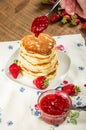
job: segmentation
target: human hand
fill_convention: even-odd
[[[86,18],[86,0],[61,0],[60,5],[61,3],[61,7],[65,9],[69,14],[74,14],[75,13],[79,15],[81,17]]]

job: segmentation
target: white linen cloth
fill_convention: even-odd
[[[37,99],[40,92],[39,90],[31,89],[21,84],[17,84],[16,82],[12,81],[6,77],[5,72],[4,73],[5,66],[11,55],[19,48],[20,42],[21,41],[12,41],[8,42],[0,42],[0,130],[46,130],[57,130],[55,129],[62,130],[78,130],[85,130],[86,128],[86,112],[80,112],[80,115],[78,119],[77,117],[77,124],[75,125],[71,124],[69,120],[67,119],[62,125],[58,126],[54,126],[47,124],[39,119],[40,112],[39,111],[37,108],[36,103],[37,105]],[[66,82],[78,85],[79,87],[80,85],[81,90],[80,94],[74,98],[72,99],[77,101],[76,104],[77,105],[81,105],[86,103],[86,57],[86,51],[85,42],[81,34],[77,34],[75,35],[70,35],[58,36],[54,36],[55,40],[56,38],[57,46],[58,48],[69,56],[71,60],[71,64],[70,69],[67,75],[64,80],[65,81],[62,81],[61,85],[65,83]],[[62,50],[61,48],[62,45]]]

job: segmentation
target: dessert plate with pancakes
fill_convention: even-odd
[[[67,74],[69,70],[71,62],[69,56],[64,53],[65,52],[57,51],[58,59],[59,60],[58,71],[56,72],[56,76],[52,79],[49,80],[49,85],[47,89],[49,89],[54,88],[52,89],[56,88],[57,84],[58,86],[59,81],[63,80]],[[33,79],[35,79],[33,77],[29,77],[25,75],[22,75],[20,74],[17,79],[14,79],[10,73],[9,71],[9,67],[13,62],[15,59],[19,59],[19,50],[18,48],[15,52],[10,58],[6,65],[5,69],[5,73],[8,78],[15,82],[28,87],[28,88],[37,89],[33,83]]]
[[[33,83],[33,80],[39,77],[40,76],[45,76],[48,80],[49,78],[49,84],[48,89],[55,88],[58,84],[59,81],[63,79],[66,75],[70,67],[70,59],[65,53],[58,50],[57,50],[56,46],[56,42],[54,38],[47,34],[42,33],[37,37],[33,34],[24,36],[21,40],[20,42],[20,46],[18,50],[12,55],[8,62],[6,66],[6,68],[5,72],[7,76],[8,77],[12,80],[16,82],[25,86],[28,86],[30,88],[36,88]],[[19,62],[19,66],[21,67],[22,73],[21,75],[20,73],[17,79],[14,79],[11,75],[9,71],[9,67],[13,62],[16,58]]]

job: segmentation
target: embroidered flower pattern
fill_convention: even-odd
[[[82,71],[86,68],[83,66],[79,66],[78,69]]]
[[[84,87],[86,87],[86,83],[85,82]]]
[[[12,121],[8,121],[7,124],[9,126],[13,125],[13,122]]]
[[[57,46],[57,49],[61,51],[64,51],[64,46],[61,44]]]
[[[23,88],[22,86],[20,89],[20,92],[24,92],[25,90],[24,86]]]
[[[13,50],[13,46],[11,45],[9,45],[8,48],[9,50]]]
[[[81,43],[77,43],[78,48],[79,47],[82,47],[84,45]]]

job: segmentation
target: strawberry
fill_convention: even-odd
[[[37,78],[33,80],[33,84],[39,89],[44,89],[48,87],[48,79],[44,76],[41,76],[37,77]]]
[[[67,15],[64,15],[61,21],[62,24],[64,24],[68,23],[71,19],[70,15],[66,14]]]
[[[21,71],[20,65],[19,67],[16,63],[14,63],[9,66],[9,70],[11,74],[13,77],[14,78],[16,79]]]
[[[71,19],[70,24],[75,26],[79,24],[81,22],[80,19],[76,18],[77,19]]]
[[[70,96],[75,96],[79,93],[77,92],[80,92],[80,88],[79,87],[74,85],[75,84],[69,84],[65,85],[63,88],[62,86],[62,91],[64,91],[66,93]]]
[[[86,23],[83,23],[81,28],[84,29],[86,29]]]
[[[60,16],[56,13],[53,13],[51,16],[50,21],[52,22],[56,22],[60,20]]]
[[[62,16],[69,15],[65,10],[62,10],[61,15]]]

